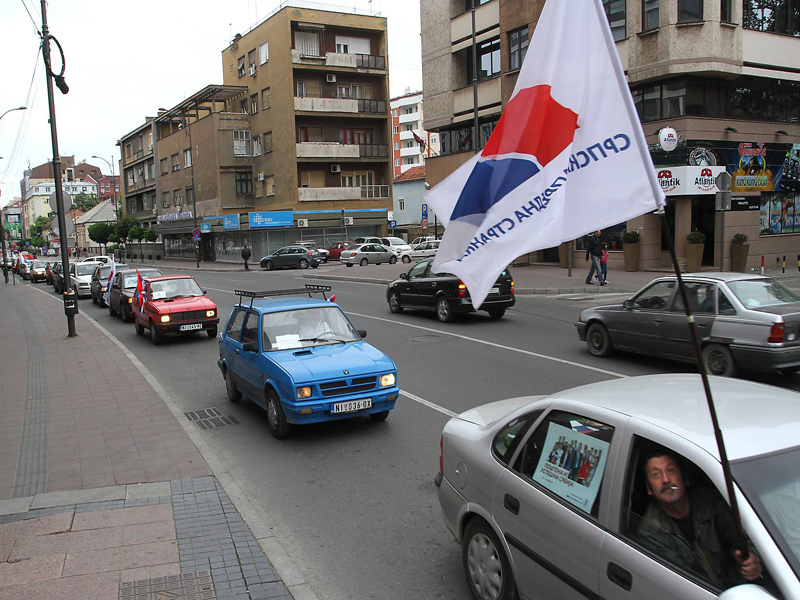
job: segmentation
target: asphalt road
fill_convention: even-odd
[[[336,299],[358,328],[368,330],[367,341],[390,356],[398,365],[398,384],[404,393],[387,421],[378,424],[363,418],[297,428],[288,440],[276,441],[268,431],[265,413],[252,403],[229,404],[217,365],[218,342],[201,335],[167,340],[161,347],[152,346],[147,336],[137,337],[133,327],[84,299],[80,310],[95,318],[123,342],[165,386],[184,411],[215,407],[235,417],[240,424],[202,432],[249,499],[261,509],[277,536],[319,596],[325,600],[430,598],[469,599],[461,565],[460,551],[441,520],[433,480],[438,464],[440,434],[448,416],[487,402],[522,395],[537,395],[617,377],[666,372],[690,372],[692,366],[627,355],[599,359],[591,357],[578,339],[573,324],[582,308],[611,300],[594,295],[558,297],[519,296],[516,307],[497,322],[479,313],[448,324],[440,324],[431,313],[406,312],[395,316],[387,310],[384,285],[331,281]],[[299,272],[256,272],[196,273],[197,280],[217,304],[224,321],[237,301],[231,290],[300,287],[306,282]],[[766,374],[751,379],[800,390],[800,378]]]

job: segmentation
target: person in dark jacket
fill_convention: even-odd
[[[245,270],[249,270],[248,262],[251,256],[251,252],[246,243],[245,243],[241,252],[242,259],[243,257]]]
[[[603,245],[600,239],[601,231],[597,230],[589,239],[586,245],[586,259],[588,262],[591,258],[591,266],[585,282],[588,285],[593,285],[592,277],[596,274],[600,280],[600,285],[605,287],[606,283],[601,269],[600,260],[603,254],[602,247]]]

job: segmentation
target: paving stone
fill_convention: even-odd
[[[161,521],[173,521],[172,508],[168,505],[149,506],[128,508],[122,508],[77,514],[72,529],[74,531],[86,529],[95,529],[118,526],[131,525],[145,523],[153,523]]]
[[[167,541],[94,551],[72,553],[68,553],[64,565],[64,572],[65,576],[123,570],[178,562],[177,546],[174,541]]]
[[[55,507],[71,504],[85,503],[120,499],[124,500],[126,492],[125,486],[109,486],[107,487],[95,488],[84,490],[79,490],[66,492],[44,493],[36,495],[31,504],[32,509],[40,508]]]
[[[74,600],[78,598],[82,600],[105,600],[116,597],[118,586],[119,578],[117,573],[104,573],[83,576],[69,577],[42,581],[20,585],[9,585],[0,587],[0,600],[40,599],[55,600]]]

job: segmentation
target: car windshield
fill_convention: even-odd
[[[98,278],[103,280],[107,280],[109,276],[111,271],[111,267],[109,266],[107,267],[101,267],[99,271]]]
[[[265,351],[274,350],[288,350],[315,346],[350,342],[359,340],[360,336],[346,318],[339,307],[335,306],[298,309],[264,314],[262,318],[263,345]]]
[[[800,446],[785,451],[734,462],[731,467],[734,478],[743,491],[791,566],[796,576],[800,576],[800,475],[796,468],[800,455]]]
[[[176,279],[153,282],[150,285],[152,291],[151,298],[157,300],[184,297],[202,296],[203,292],[194,279],[186,278],[181,279]]]
[[[749,309],[754,309],[785,304],[800,302],[800,297],[776,280],[769,278],[764,279],[746,280],[729,282],[728,286],[744,306]]]
[[[137,272],[128,273],[123,276],[123,289],[129,289],[137,287]],[[142,278],[152,277],[161,275],[160,271],[148,271],[140,270],[139,273],[141,273]],[[107,278],[109,273],[106,273],[105,277]]]
[[[42,269],[46,268],[47,264],[46,262],[39,261],[35,261],[33,264],[33,268],[38,269]]]
[[[76,266],[76,274],[79,276],[90,276],[98,266],[95,262],[90,264],[82,264]]]
[[[406,245],[406,243],[403,239],[399,238],[392,237],[388,238],[387,238],[391,245]]]

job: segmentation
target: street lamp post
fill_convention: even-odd
[[[2,248],[2,265],[4,280],[7,285],[8,281],[8,272],[6,264],[6,225],[3,221],[2,226],[2,240],[1,244]],[[25,106],[20,106],[22,107],[13,108],[6,111],[0,116],[0,120],[7,114],[10,112],[20,110],[25,110],[28,108]]]
[[[112,179],[111,185],[112,183],[113,200],[115,212],[115,217],[118,222],[119,220],[119,211],[117,198],[116,185],[115,175],[113,163],[113,155],[111,162],[102,157],[93,155],[92,158],[98,159],[104,161],[108,166],[111,171]]]

